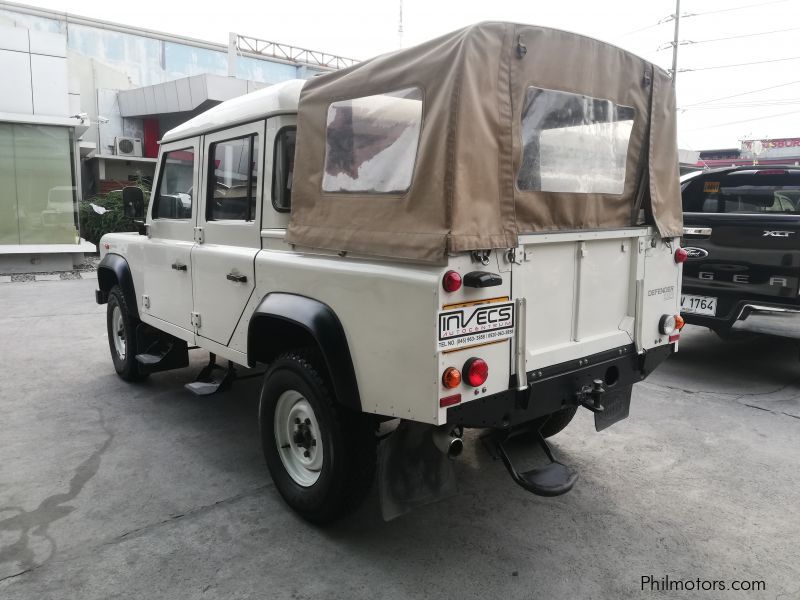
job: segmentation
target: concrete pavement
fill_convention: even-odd
[[[635,389],[631,418],[597,435],[587,410],[553,441],[557,455],[581,473],[574,491],[553,500],[532,496],[513,484],[500,463],[492,462],[472,432],[458,467],[460,494],[386,524],[380,519],[376,493],[357,514],[327,529],[318,529],[297,518],[283,503],[270,481],[259,447],[256,412],[259,379],[244,380],[222,395],[197,398],[182,389],[202,365],[204,355],[194,352],[190,369],[155,375],[142,385],[125,384],[114,375],[105,332],[105,308],[93,304],[94,281],[11,284],[0,286],[0,415],[0,599],[214,598],[326,599],[337,598],[641,598],[654,593],[641,590],[641,579],[765,580],[766,592],[668,592],[665,597],[800,599],[800,362],[795,344],[774,338],[725,343],[703,329],[686,329],[679,353]]]

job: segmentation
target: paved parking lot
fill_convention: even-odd
[[[641,576],[689,580],[764,580],[766,592],[670,592],[662,597],[800,599],[800,361],[795,344],[770,338],[725,343],[703,329],[686,330],[680,353],[635,390],[631,418],[598,435],[586,410],[554,442],[555,451],[582,476],[572,493],[555,499],[537,498],[515,486],[499,462],[492,462],[473,434],[458,467],[460,495],[388,523],[381,522],[375,493],[357,514],[323,531],[303,522],[285,507],[271,483],[260,453],[256,419],[258,379],[245,380],[223,395],[197,398],[182,390],[205,358],[197,353],[189,370],[152,376],[144,385],[127,385],[113,374],[105,333],[105,308],[93,304],[95,282],[78,280],[0,285],[0,415],[0,598],[292,598],[640,598],[659,594],[641,590]]]

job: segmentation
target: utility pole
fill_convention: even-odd
[[[402,0],[399,0],[399,10],[398,33],[398,40],[399,48],[403,49],[403,4]]]
[[[674,31],[673,49],[672,68],[672,76],[673,88],[676,84],[677,74],[677,60],[678,50],[679,34],[680,12],[680,0],[676,0],[676,7],[674,17],[674,24],[675,22]]]

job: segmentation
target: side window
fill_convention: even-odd
[[[232,220],[251,221],[255,218],[258,168],[258,135],[248,136],[211,144],[209,154],[209,184],[206,216],[207,220]]]
[[[291,198],[294,164],[296,133],[296,127],[285,127],[278,132],[275,141],[272,189],[272,202],[275,209],[280,212],[289,212],[291,208]]]
[[[410,187],[414,168],[422,123],[422,91],[418,88],[408,88],[388,93],[335,102],[329,106],[327,114],[326,149],[322,189],[326,192],[403,193]]]
[[[163,156],[155,204],[153,208],[153,219],[191,219],[192,215],[194,164],[194,152],[191,148],[166,152]]]

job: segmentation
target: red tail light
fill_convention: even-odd
[[[488,379],[488,364],[482,359],[474,357],[467,360],[462,370],[464,379],[470,386],[475,387],[481,386]]]
[[[766,169],[762,170],[758,170],[755,175],[783,175],[787,173],[787,171],[783,169]]]
[[[442,280],[442,284],[445,291],[450,292],[454,292],[460,289],[462,285],[462,278],[460,274],[456,271],[450,270],[445,273]]]
[[[688,258],[688,252],[683,248],[679,248],[675,251],[674,258],[675,262],[679,264],[685,262]]]

